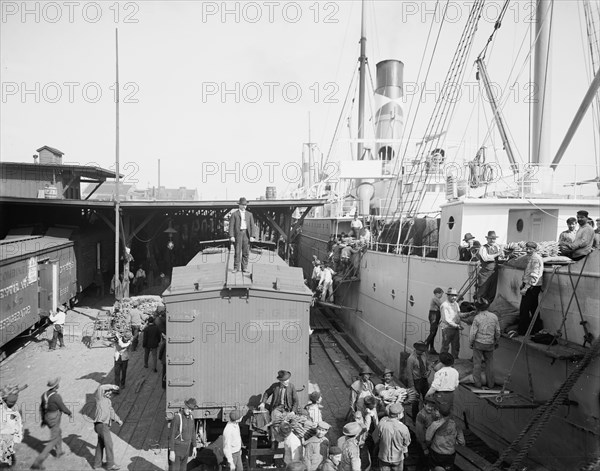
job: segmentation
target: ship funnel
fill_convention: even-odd
[[[377,63],[375,101],[376,110],[375,114],[376,140],[396,140],[401,138],[404,122],[404,115],[402,107],[403,87],[403,72],[404,64],[397,60],[387,60]],[[378,142],[375,150],[378,159],[385,163],[395,159],[399,148],[398,144]]]
[[[370,203],[374,196],[375,190],[373,184],[367,182],[363,182],[358,186],[356,190],[359,203],[358,206],[359,215],[365,216],[370,214]]]

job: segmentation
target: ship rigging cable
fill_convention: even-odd
[[[538,409],[525,428],[521,431],[519,435],[502,453],[496,462],[492,465],[491,470],[500,470],[502,462],[506,459],[531,429],[533,430],[532,434],[518,453],[517,456],[510,466],[509,471],[515,471],[519,469],[521,464],[526,457],[529,450],[534,445],[543,429],[546,425],[559,405],[563,404],[572,388],[590,364],[600,353],[600,336],[593,341],[590,349],[568,377],[555,392],[551,399]]]
[[[423,83],[427,82],[440,38],[442,29],[445,23],[445,14],[444,14],[438,30],[436,38],[424,78]],[[422,87],[414,115],[412,112],[413,99],[410,104],[407,116],[413,116],[407,141],[408,143],[411,138],[421,103],[424,91],[424,87]],[[386,219],[391,210],[391,203],[395,193],[397,185],[389,185],[385,199],[389,202],[386,210],[384,219]],[[404,149],[401,160],[398,158],[391,173],[398,175],[399,167],[406,157],[408,149],[408,144]],[[432,20],[427,38],[424,52],[427,50],[434,24]],[[417,79],[417,83],[420,80],[425,54],[423,54],[419,68]],[[439,5],[439,0],[438,0],[434,10],[434,14],[438,11]],[[401,139],[403,140],[407,127],[404,127]],[[383,236],[386,230],[385,227],[380,236]],[[446,9],[448,6],[449,0],[446,3]]]
[[[466,25],[464,29],[456,51],[446,76],[440,98],[437,102],[433,113],[426,128],[426,136],[437,136],[426,143],[422,143],[417,154],[418,158],[417,162],[412,165],[407,177],[406,186],[401,203],[401,213],[406,213],[409,217],[417,214],[424,197],[424,190],[428,181],[429,173],[426,164],[426,158],[434,149],[439,148],[441,139],[447,129],[447,124],[455,109],[457,100],[453,98],[455,92],[452,88],[462,83],[468,56],[471,49],[479,21],[481,17],[484,1],[477,1],[473,5]]]

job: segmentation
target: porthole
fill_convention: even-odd
[[[518,219],[516,223],[516,228],[519,233],[523,231],[524,226],[524,222],[523,219]]]
[[[450,230],[453,229],[455,222],[454,218],[451,215],[448,220],[448,226]]]

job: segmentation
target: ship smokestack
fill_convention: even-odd
[[[403,91],[403,76],[404,64],[398,60],[384,60],[376,64],[375,117],[375,133],[376,143],[375,154],[382,164],[382,174],[391,176],[394,168],[399,171],[397,160],[399,156],[400,144],[392,142],[380,142],[384,140],[399,140],[402,136],[404,125],[404,112],[402,107]],[[390,185],[399,184],[399,180],[392,178],[382,181],[375,187],[374,202],[380,201],[391,195]],[[396,197],[400,195],[399,191],[392,192]]]

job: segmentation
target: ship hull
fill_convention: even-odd
[[[346,308],[335,310],[347,332],[368,349],[368,353],[396,371],[401,371],[402,355],[411,351],[414,342],[425,339],[429,333],[428,310],[434,287],[461,287],[474,267],[466,262],[402,255],[369,250],[361,258],[359,280],[340,284],[335,293],[335,303]],[[529,458],[550,469],[570,469],[589,460],[598,452],[600,363],[595,359],[569,393],[570,405],[561,405],[528,454]],[[510,374],[508,389],[530,399],[529,374],[531,374],[534,400],[538,403],[548,400],[576,366],[576,362],[550,358],[543,348],[535,349],[529,347],[515,359],[521,342],[503,337],[495,354],[494,369],[498,385]],[[581,276],[581,262],[571,267],[571,277],[563,267],[554,276],[546,269],[542,315],[546,328],[554,332],[563,321],[562,311],[569,302],[572,282],[580,281],[577,291],[584,318],[591,332],[600,332],[598,295],[600,291],[599,258],[597,252],[591,256]],[[481,399],[461,385],[457,394],[455,414],[466,421],[469,427],[493,448],[500,451],[514,440],[535,412],[536,408],[498,408],[485,399]],[[326,244],[330,233],[340,232],[336,219],[310,219],[305,221],[298,245],[299,261],[306,273],[310,273],[312,254],[326,260]],[[498,290],[509,302],[518,304],[520,296],[518,291],[522,270],[504,268],[500,270]],[[571,304],[563,330],[569,333],[569,340],[582,344],[583,332],[575,299]],[[468,344],[469,327],[461,333],[460,359],[471,360],[472,352]],[[441,341],[439,332],[435,342],[438,350]]]

